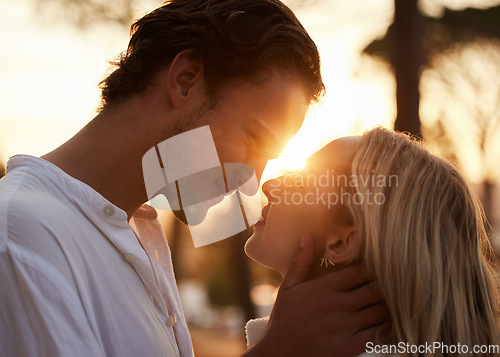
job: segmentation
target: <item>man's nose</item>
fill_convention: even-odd
[[[267,163],[267,160],[258,160],[251,162],[251,166],[254,168],[255,172],[258,181],[259,183],[261,179]]]

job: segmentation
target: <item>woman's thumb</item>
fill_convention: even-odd
[[[284,289],[288,289],[296,285],[305,281],[309,273],[314,257],[314,243],[311,234],[302,234],[300,242],[300,246],[292,259],[288,270],[284,278],[280,287],[280,290]]]

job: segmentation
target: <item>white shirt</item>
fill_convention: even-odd
[[[54,165],[42,159],[28,156],[14,156],[7,164],[7,174],[0,182],[0,356],[117,356],[121,357],[192,356],[193,352],[174,277],[169,249],[153,208],[144,205],[134,216],[129,225],[124,211],[112,204],[89,186],[73,178]]]

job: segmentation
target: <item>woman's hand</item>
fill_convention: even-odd
[[[294,257],[279,290],[277,299],[272,312],[267,332],[263,339],[243,356],[258,356],[287,357],[300,356],[329,357],[352,356],[365,352],[367,341],[375,342],[380,325],[389,320],[389,313],[383,299],[378,292],[375,283],[369,281],[364,268],[360,263],[333,272],[314,280],[306,281],[309,272],[313,262],[314,244],[311,236],[305,234],[301,240],[301,247]]]

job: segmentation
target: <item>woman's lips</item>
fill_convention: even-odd
[[[262,210],[262,214],[258,221],[255,224],[255,226],[261,226],[265,225],[267,216],[270,208],[272,204],[267,204]]]
[[[257,222],[256,221],[255,226],[261,226],[265,225],[266,220],[265,217],[261,216]]]

